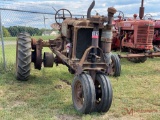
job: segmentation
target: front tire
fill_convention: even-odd
[[[25,32],[26,33],[20,33],[17,38],[16,54],[16,79],[21,81],[25,81],[28,80],[28,79],[30,75],[30,71],[31,67],[30,68],[31,60],[31,38],[29,34]]]
[[[112,87],[110,81],[106,75],[99,73],[96,75],[95,84],[96,95],[95,110],[97,112],[107,112],[111,106],[112,102],[112,98],[113,94],[112,91]]]
[[[87,114],[93,111],[95,102],[95,89],[93,81],[90,75],[86,74],[87,73],[83,73],[77,76],[75,76],[75,77],[72,84],[72,99],[74,106],[74,107],[78,112]]]

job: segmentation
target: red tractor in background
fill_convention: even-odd
[[[124,19],[124,15],[119,15],[117,20],[114,20],[114,26],[113,37],[112,50],[115,50],[119,48],[121,50],[123,50],[129,52],[130,54],[126,56],[119,56],[121,57],[125,57],[129,60],[136,63],[143,62],[144,62],[147,60],[147,56],[144,54],[149,54],[150,50],[154,49],[153,48],[152,41],[153,43],[154,29],[154,22],[150,20],[143,20],[144,12],[143,1],[145,0],[142,0],[140,9],[139,16],[140,19],[137,19],[137,15],[135,13],[133,18]],[[140,54],[142,55],[139,55]]]
[[[153,41],[154,49],[156,52],[160,52],[160,20],[155,20],[154,34]]]
[[[120,14],[122,14],[124,19],[124,15],[123,12],[121,11],[116,11],[119,12],[118,18],[120,18],[118,20],[114,20],[112,23],[114,27],[112,29],[112,35],[113,33],[112,38],[112,42],[111,49],[115,51],[120,50],[121,46],[121,42],[119,36],[118,27],[117,29],[117,24],[115,24],[121,21],[123,21],[121,18]]]
[[[156,20],[151,17],[154,17],[150,14],[146,14],[144,17],[144,19],[148,19],[149,20],[154,21],[155,24],[154,29],[153,43],[153,47],[155,52],[160,52],[160,20]]]

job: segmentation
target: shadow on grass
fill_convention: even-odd
[[[75,117],[76,119],[80,119],[89,120],[92,118],[101,116],[107,113],[103,113],[93,112],[89,114],[82,114],[76,111],[73,105],[74,104],[68,104],[70,105],[66,105],[58,111],[60,115],[71,115]]]
[[[16,80],[15,75],[15,70],[14,65],[11,65],[10,69],[5,70],[1,71],[0,82],[0,86],[2,86],[5,90],[4,94],[5,93],[3,97],[4,101],[3,100],[4,106],[2,107],[6,108],[6,106],[17,106],[13,104],[22,103],[24,103],[29,106],[33,109],[38,112],[42,112],[39,110],[43,109],[47,111],[49,108],[49,112],[53,110],[53,109],[57,110],[58,114],[63,112],[64,114],[71,113],[78,115],[74,109],[71,100],[71,85],[70,87],[73,77],[74,76],[70,74],[65,67],[60,66],[59,68],[49,69],[44,69],[43,67],[41,71],[35,69],[31,70],[31,74],[29,80],[27,81],[20,81]],[[28,108],[23,108],[26,109]],[[70,112],[67,111],[72,111]]]
[[[52,68],[42,68],[41,70],[37,70],[33,68],[33,65],[30,72],[29,80],[25,81],[16,80],[15,71],[16,71],[15,69],[15,65],[11,63],[12,64],[8,64],[6,69],[7,70],[3,69],[3,65],[4,64],[0,63],[0,70],[1,78],[2,76],[4,80],[2,81],[6,84],[7,83],[11,84],[9,83],[19,83],[23,82],[25,84],[51,84],[58,81],[62,81],[68,84],[71,84],[72,80],[74,76],[70,74],[65,66],[60,65],[60,67],[55,67],[55,66]]]

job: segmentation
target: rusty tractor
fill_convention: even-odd
[[[117,20],[114,20],[113,24],[114,24],[113,38],[112,49],[114,50],[118,49],[129,52],[129,54],[125,55],[119,55],[119,57],[124,58],[126,58],[131,61],[136,63],[145,62],[147,59],[147,57],[151,57],[156,56],[156,57],[160,56],[160,54],[151,52],[153,48],[153,43],[154,29],[154,25],[155,23],[151,20],[146,20],[142,19],[144,15],[144,9],[143,4],[144,0],[142,0],[140,9],[139,16],[140,19],[137,19],[137,15],[135,13],[133,17],[133,18],[124,19],[124,15],[123,12],[120,12]]]
[[[38,40],[31,38],[28,33],[20,33],[17,38],[16,61],[16,78],[21,81],[28,80],[30,75],[30,66],[33,61],[35,69],[41,70],[42,62],[44,67],[53,67],[54,62],[57,65],[62,64],[67,66],[70,73],[75,75],[72,84],[72,98],[73,104],[76,110],[81,113],[99,112],[107,112],[111,106],[112,100],[112,87],[109,79],[106,74],[110,74],[111,70],[116,75],[120,73],[120,66],[116,67],[115,63],[119,63],[118,59],[113,55],[111,55],[112,26],[112,22],[113,16],[116,12],[116,9],[112,7],[108,8],[108,17],[96,15],[91,16],[91,11],[95,4],[94,0],[88,9],[87,18],[72,18],[72,15],[70,11],[66,9],[61,9],[56,12],[55,16],[55,20],[60,26],[60,34],[57,38],[46,41],[39,39]],[[44,52],[42,59],[42,51],[43,47],[49,47],[52,52]],[[109,69],[117,67],[115,71]],[[111,57],[115,60],[111,62]],[[62,23],[58,22],[61,20],[63,21]],[[64,14],[67,12],[69,14]]]

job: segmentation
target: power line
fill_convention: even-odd
[[[11,11],[24,12],[29,13],[42,14],[55,15],[55,13],[51,13],[43,12],[29,11],[23,10],[14,9],[4,8],[0,8],[0,10],[6,10]],[[73,14],[75,15],[71,15],[74,16],[87,16],[85,15]],[[61,15],[63,14],[58,14]]]
[[[0,10],[5,10],[12,11],[23,12],[32,13],[41,14],[45,14],[56,15],[53,13],[48,13],[40,12],[32,11],[20,10],[14,9],[4,8],[0,8]]]

